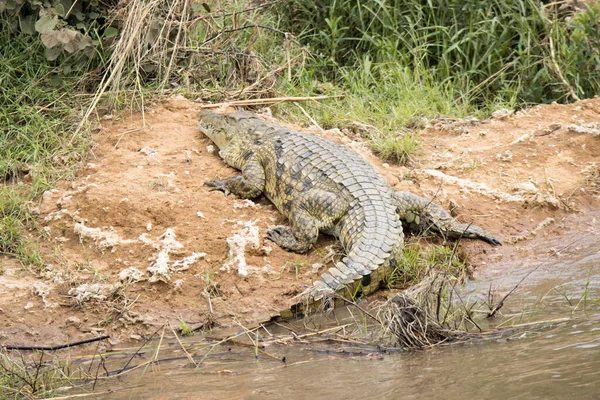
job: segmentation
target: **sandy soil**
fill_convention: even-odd
[[[180,318],[196,329],[209,321],[225,326],[267,319],[291,304],[291,298],[312,282],[332,261],[335,241],[324,236],[307,256],[289,253],[264,240],[266,228],[286,222],[265,198],[252,203],[207,190],[202,184],[210,179],[229,176],[235,171],[225,165],[196,126],[198,105],[177,97],[156,105],[145,114],[145,126],[141,114],[105,117],[94,138],[96,145],[88,161],[73,181],[60,184],[56,189],[46,192],[35,209],[46,234],[37,239],[47,265],[41,273],[26,271],[12,259],[0,258],[0,344],[57,344],[110,333],[112,345],[149,335],[168,322],[178,327]],[[336,129],[321,133],[317,127],[296,128],[322,135],[352,147],[376,165],[395,190],[407,190],[436,200],[463,221],[470,221],[496,233],[505,246],[495,249],[483,243],[465,242],[461,245],[474,267],[504,263],[527,256],[530,244],[545,237],[583,229],[599,231],[595,219],[585,227],[573,227],[570,216],[600,208],[600,125],[600,98],[569,105],[538,106],[515,114],[501,112],[489,121],[437,120],[423,135],[424,146],[418,153],[411,168],[387,165],[373,155],[365,144]]]

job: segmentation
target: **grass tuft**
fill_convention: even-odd
[[[388,281],[388,287],[405,287],[413,285],[417,283],[426,275],[433,271],[440,274],[460,280],[464,279],[468,273],[468,266],[465,260],[457,255],[455,251],[452,247],[429,244],[425,244],[420,241],[408,243],[403,250],[403,262],[392,272]]]

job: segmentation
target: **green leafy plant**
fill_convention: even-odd
[[[101,3],[97,0],[0,0],[0,13],[3,17],[3,29],[8,29],[15,34],[38,35],[45,47],[45,56],[50,61],[58,60],[68,64],[83,64],[85,60],[94,58],[98,53],[102,38],[109,39],[116,35],[116,28],[107,26],[107,12],[112,2]],[[102,30],[103,36],[99,35]],[[73,54],[79,56],[74,58]]]

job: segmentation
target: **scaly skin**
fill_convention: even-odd
[[[249,113],[220,114],[204,110],[198,114],[200,128],[220,149],[219,154],[227,164],[242,171],[242,175],[236,175],[223,180],[208,181],[206,185],[229,194],[251,199],[264,194],[290,222],[290,226],[279,226],[267,232],[268,238],[284,249],[301,253],[311,249],[321,231],[339,238],[346,255],[304,293],[317,301],[330,292],[343,292],[352,298],[359,294],[366,295],[378,289],[381,283],[400,262],[403,243],[402,221],[413,226],[428,227],[450,238],[465,237],[483,240],[493,245],[501,244],[491,234],[474,225],[459,223],[439,206],[423,198],[407,192],[394,193],[385,180],[367,161],[348,148],[317,136],[293,131],[278,125],[270,124]]]

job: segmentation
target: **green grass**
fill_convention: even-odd
[[[82,366],[74,367],[68,357],[64,359],[52,356],[44,358],[44,354],[38,352],[27,358],[14,352],[8,353],[1,349],[0,354],[0,399],[26,399],[54,397],[57,388],[71,386],[86,381],[93,380],[93,376],[89,375],[89,371],[85,371]]]
[[[344,67],[360,70],[365,65],[362,61],[367,56],[376,62],[393,62],[398,69],[409,68],[413,71],[427,71],[433,76],[437,86],[450,88],[456,99],[478,107],[487,107],[498,102],[522,105],[572,100],[572,93],[581,98],[594,96],[600,92],[600,4],[587,4],[581,13],[532,0],[471,0],[405,1],[397,0],[365,2],[346,0],[327,2],[311,0],[292,0],[278,5],[281,28],[289,30],[315,54],[313,65],[320,76],[326,79],[339,80]]]
[[[24,263],[40,264],[39,255],[26,237],[24,233],[35,225],[27,203],[34,200],[58,178],[72,173],[74,168],[83,158],[89,144],[85,135],[72,136],[79,109],[74,108],[77,101],[73,96],[74,88],[82,76],[67,76],[59,66],[53,66],[45,59],[43,44],[33,35],[16,34],[6,27],[7,21],[0,21],[0,57],[2,64],[0,73],[0,253],[15,256]]]
[[[533,104],[592,97],[600,92],[600,4],[590,4],[581,12],[559,11],[553,6],[544,6],[532,0],[471,0],[465,1],[451,0],[403,2],[399,0],[364,2],[345,0],[330,2],[310,0],[293,0],[277,6],[279,29],[291,31],[300,43],[307,46],[312,55],[283,90],[289,95],[342,94],[344,99],[305,105],[306,111],[325,128],[337,127],[344,128],[349,122],[356,121],[376,128],[366,136],[372,147],[384,159],[407,164],[420,146],[419,131],[427,120],[441,116],[458,118],[470,115],[486,117],[499,108],[516,108]],[[288,119],[307,121],[296,105],[281,105],[276,109]]]
[[[178,316],[179,324],[178,329],[182,336],[190,336],[194,334],[194,329],[189,326],[185,321],[182,316]]]
[[[307,96],[320,94],[343,95],[343,98],[301,105],[324,129],[336,127],[343,129],[356,122],[373,127],[363,137],[368,141],[373,149],[384,159],[406,164],[420,147],[419,130],[425,126],[423,122],[441,116],[464,117],[468,115],[484,115],[503,105],[491,105],[487,110],[482,110],[463,102],[456,102],[451,85],[436,84],[433,76],[424,68],[413,70],[407,67],[403,67],[394,62],[374,63],[369,57],[365,57],[354,66],[340,69],[338,82],[335,86],[319,84],[310,68],[303,71],[284,87],[285,94]],[[274,108],[280,115],[295,122],[308,120],[296,105],[283,104]]]
[[[468,268],[465,260],[460,257],[454,250],[453,247],[430,244],[424,244],[418,241],[407,243],[403,250],[404,261],[392,272],[387,283],[389,288],[400,287],[407,287],[418,283],[429,269],[446,273],[451,277],[464,278],[468,272]]]

